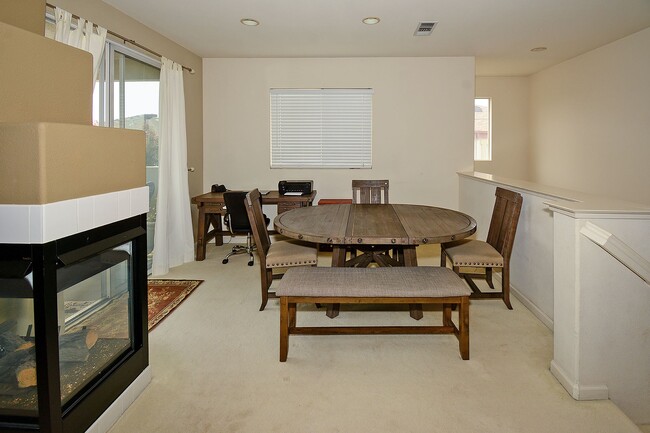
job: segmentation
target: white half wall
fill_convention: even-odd
[[[204,190],[208,191],[211,184],[220,183],[231,189],[277,189],[278,181],[285,179],[313,179],[318,198],[351,198],[351,179],[390,179],[390,202],[428,204],[457,209],[458,205],[458,190],[457,171],[471,170],[473,165],[474,59],[470,57],[451,57],[446,58],[354,58],[236,59],[204,59]],[[270,103],[269,92],[270,88],[373,88],[373,169],[270,169]]]
[[[650,265],[650,206],[560,189],[529,182],[498,177],[486,173],[460,173],[460,210],[473,216],[478,223],[476,238],[485,240],[494,202],[494,189],[499,186],[522,193],[523,204],[511,259],[511,290],[543,322],[553,329],[554,345],[553,359],[550,363],[551,372],[573,397],[578,400],[611,399],[637,424],[650,423],[650,317],[647,313],[650,305],[650,285],[647,278]]]
[[[523,195],[523,202],[512,252],[510,264],[511,288],[515,296],[549,328],[553,330],[553,247],[553,222],[552,213],[548,211],[545,202],[555,197],[548,194],[523,187],[521,183],[513,183],[504,178],[496,178],[491,176],[472,173],[464,173],[459,176],[460,192],[460,210],[474,217],[477,222],[476,239],[486,240],[495,201],[495,189],[499,186],[518,192]],[[501,273],[497,272],[495,276],[499,285]]]
[[[648,124],[650,120],[650,86],[647,81],[650,76],[650,28],[637,33],[540,72],[531,77],[531,180],[538,183],[650,205],[650,172],[648,165],[650,150],[648,143]]]

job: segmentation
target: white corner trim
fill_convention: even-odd
[[[606,251],[613,257],[650,285],[650,262],[637,253],[636,251],[614,235],[608,232],[591,222],[587,221],[580,230],[580,233],[598,245]]]
[[[604,385],[599,385],[585,386],[577,382],[573,382],[562,368],[552,359],[550,366],[550,370],[553,375],[575,400],[604,400],[609,399],[608,387]]]

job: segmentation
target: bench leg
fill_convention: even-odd
[[[280,302],[280,362],[285,362],[287,358],[288,352],[289,324],[289,310],[288,301],[286,297],[281,297]],[[294,305],[294,316],[295,314],[295,303]]]
[[[340,304],[336,303],[338,304],[329,304],[327,309],[326,316],[332,319],[338,316],[339,314]]]
[[[469,348],[469,298],[464,296],[461,300],[459,311],[459,347],[462,360],[468,360],[470,355]]]

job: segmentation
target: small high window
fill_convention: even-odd
[[[487,98],[477,98],[475,101],[475,120],[474,143],[474,160],[479,161],[491,161],[491,100]]]

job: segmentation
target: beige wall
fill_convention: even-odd
[[[90,125],[92,121],[92,57],[89,53],[43,37],[29,31],[0,22],[0,108],[0,122],[63,122]]]
[[[531,78],[531,180],[543,184],[643,203],[650,204],[650,61],[650,28],[642,31],[535,74]]]
[[[247,59],[204,59],[204,189],[215,183],[222,183],[233,189],[275,189],[280,179],[314,179],[319,198],[351,198],[351,179],[390,179],[390,197],[392,202],[423,203],[458,208],[458,180],[455,172],[473,168],[473,136],[474,59],[467,57],[451,58]],[[373,88],[373,169],[326,169],[314,170],[292,169],[270,169],[270,133],[269,88],[318,88],[343,88],[352,87]]]
[[[43,36],[45,22],[42,16],[42,12],[45,6],[46,0],[0,0],[0,21]]]
[[[192,75],[186,72],[184,74],[188,151],[188,166],[197,168],[195,172],[189,174],[189,188],[191,196],[203,193],[202,181],[203,153],[202,104],[202,59],[186,49],[112,7],[99,0],[57,0],[54,4],[123,36],[134,40],[174,61],[194,69],[196,73]]]
[[[476,77],[476,98],[491,98],[492,106],[492,161],[475,161],[474,170],[489,173],[504,177],[525,180],[529,180],[529,87],[530,79],[526,77]]]

